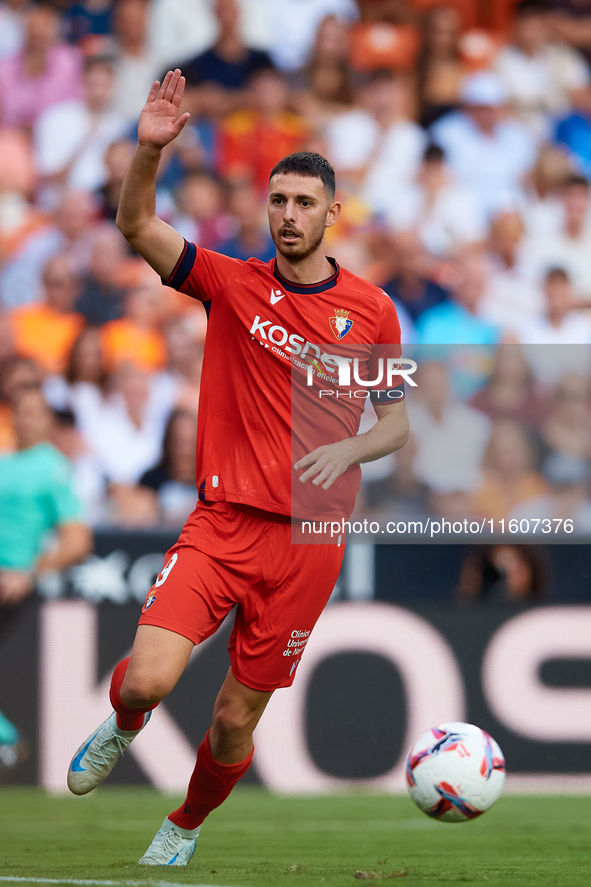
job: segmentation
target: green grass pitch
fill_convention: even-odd
[[[325,798],[275,797],[259,789],[238,787],[229,800],[209,817],[198,840],[196,853],[188,868],[144,868],[136,865],[163,819],[178,801],[147,788],[103,787],[85,798],[51,797],[34,788],[0,788],[0,885],[45,879],[66,883],[83,879],[146,884],[226,885],[230,887],[350,887],[360,882],[402,884],[412,887],[460,884],[549,885],[556,887],[591,884],[590,832],[591,828],[591,797],[502,797],[493,809],[478,820],[459,825],[431,822],[405,797],[350,795]]]

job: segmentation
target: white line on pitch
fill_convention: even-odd
[[[61,884],[84,885],[84,887],[121,887],[122,884],[126,887],[214,887],[214,885],[192,884],[185,884],[182,882],[171,882],[159,880],[104,880],[82,879],[58,878],[54,879],[46,878],[37,878],[0,876],[0,882],[21,883],[54,884]]]

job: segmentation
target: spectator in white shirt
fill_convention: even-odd
[[[115,5],[113,19],[113,29],[117,47],[115,99],[116,110],[134,127],[153,82],[160,78],[163,61],[150,44],[149,37],[149,4],[144,0],[121,0]]]
[[[523,199],[523,178],[535,161],[535,140],[524,124],[505,115],[507,94],[499,78],[491,71],[482,71],[465,78],[462,85],[461,98],[464,106],[462,111],[453,112],[438,120],[431,130],[433,138],[444,150],[457,181],[470,190],[478,200],[481,210],[489,217],[510,205],[514,205]]]
[[[540,0],[523,0],[516,6],[513,42],[502,49],[496,60],[496,70],[507,90],[511,104],[536,137],[545,139],[549,134],[550,116],[563,112],[570,107],[570,92],[585,87],[589,81],[589,73],[583,57],[575,50],[563,43],[551,42],[546,21],[546,5]]]
[[[38,170],[48,184],[89,191],[93,191],[105,183],[107,175],[104,159],[109,145],[124,134],[127,127],[125,119],[112,109],[114,74],[112,61],[105,57],[91,57],[85,61],[84,76],[84,100],[73,99],[50,106],[40,117],[35,128],[34,137]]]
[[[420,363],[417,380],[416,396],[409,401],[409,413],[417,448],[417,453],[414,465],[416,477],[438,493],[469,492],[474,489],[480,478],[480,467],[490,435],[491,422],[487,416],[456,399],[451,395],[445,366],[437,360],[426,360]]]
[[[389,71],[376,71],[359,91],[358,107],[334,117],[326,129],[327,153],[341,180],[359,187],[361,196],[375,212],[386,214],[396,191],[410,183],[419,165],[426,141],[425,133],[409,116],[410,98],[406,84]]]
[[[568,273],[563,268],[557,267],[549,270],[546,276],[544,288],[546,299],[546,308],[544,316],[523,326],[519,334],[519,340],[525,344],[545,344],[560,345],[591,344],[591,323],[585,314],[576,310],[576,302]]]
[[[445,154],[440,146],[431,144],[425,149],[422,160],[414,181],[391,195],[386,215],[389,225],[396,231],[416,231],[424,247],[434,256],[449,257],[468,245],[484,239],[486,234],[485,224],[473,195],[465,188],[457,184],[445,162]]]
[[[496,216],[491,223],[488,258],[489,265],[485,290],[480,309],[481,316],[492,322],[512,338],[524,323],[529,323],[537,319],[542,315],[544,307],[544,297],[541,284],[533,281],[525,274],[520,260],[522,246],[524,239],[524,225],[521,215],[515,211],[507,211]]]
[[[561,192],[562,215],[562,226],[554,230],[549,230],[543,235],[530,234],[523,246],[522,259],[524,271],[534,281],[542,282],[550,268],[561,267],[567,272],[579,299],[591,299],[591,225],[590,220],[591,198],[589,183],[584,177],[572,174],[567,180]]]

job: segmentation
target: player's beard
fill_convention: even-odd
[[[276,247],[283,257],[292,262],[300,262],[306,259],[316,252],[322,243],[325,232],[325,220],[317,227],[310,231],[307,238],[300,235],[292,244],[286,245],[280,239],[281,228],[277,233],[277,237],[272,230],[271,234]]]

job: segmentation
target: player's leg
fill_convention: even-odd
[[[151,712],[174,687],[183,672],[194,645],[192,640],[170,630],[150,625],[139,625],[131,655],[116,666],[111,680],[110,699],[115,711],[81,745],[72,759],[68,773],[68,786],[74,794],[85,794],[103,782],[127,747],[149,721]]]
[[[186,865],[193,853],[201,825],[209,813],[224,802],[236,784],[251,765],[254,750],[253,733],[273,692],[265,692],[251,689],[238,681],[230,669],[216,700],[211,728],[198,749],[197,760],[189,785],[186,798],[182,805],[167,817],[145,854],[138,862],[143,865]]]
[[[238,606],[230,643],[232,667],[216,700],[212,727],[199,748],[198,759],[184,804],[168,816],[139,864],[150,865],[186,865],[194,851],[201,824],[210,811],[221,804],[250,765],[253,751],[252,734],[274,690],[291,684],[309,636],[335,585],[342,561],[343,548],[335,545],[292,545],[290,527],[279,523],[266,534],[265,552],[261,553],[264,575],[250,589]]]

